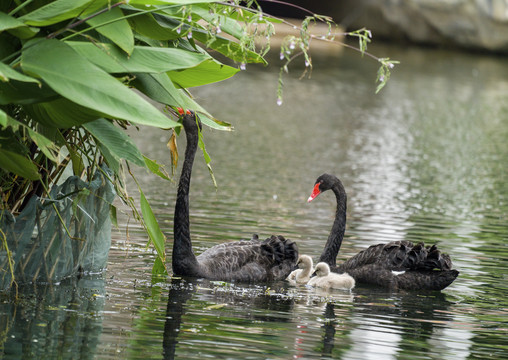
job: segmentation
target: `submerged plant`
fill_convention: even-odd
[[[68,172],[89,182],[98,170],[112,182],[121,200],[131,208],[133,217],[144,226],[157,253],[153,275],[166,273],[165,240],[149,204],[139,184],[140,204],[136,204],[127,191],[124,179],[127,170],[135,180],[133,166],[144,168],[166,180],[172,181],[162,166],[142,154],[124,130],[136,126],[151,126],[168,130],[169,146],[175,167],[177,158],[175,134],[179,133],[180,124],[177,120],[176,106],[192,110],[199,114],[203,124],[218,130],[230,130],[230,125],[216,119],[194,100],[187,89],[227,79],[251,63],[267,64],[264,58],[270,48],[270,39],[274,33],[273,24],[286,21],[266,15],[256,2],[235,0],[230,2],[177,0],[129,0],[114,2],[107,0],[6,0],[0,4],[0,209],[18,215],[33,196],[49,199],[49,190]],[[281,59],[286,61],[280,72],[288,71],[290,63],[298,56],[303,56],[308,72],[313,67],[309,51],[312,41],[325,41],[340,44],[332,30],[335,26],[329,18],[313,14],[304,20],[299,28],[299,36],[287,37],[280,50]],[[378,77],[378,92],[388,79],[394,62],[387,59],[380,59],[368,54],[382,63]],[[330,27],[329,35],[317,37],[308,26],[314,22],[324,22]],[[371,40],[367,30],[345,34],[360,37],[360,52],[366,53],[366,43]],[[238,68],[221,63],[209,54],[208,50],[214,50],[238,64]],[[0,250],[4,250],[11,261],[11,252],[3,235]],[[200,133],[200,145],[208,167],[210,162]],[[282,76],[279,80],[278,103],[282,103]],[[111,205],[111,216],[115,223],[117,209]],[[102,170],[103,163],[112,170],[112,176]],[[163,105],[165,113],[154,107],[155,102]],[[258,38],[267,40],[259,46]]]

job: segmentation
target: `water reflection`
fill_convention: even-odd
[[[472,321],[463,315],[455,316],[452,310],[454,304],[441,293],[416,294],[412,293],[389,293],[375,288],[361,289],[352,294],[336,292],[321,292],[305,287],[283,287],[270,295],[266,288],[238,286],[204,281],[189,281],[173,278],[169,292],[164,330],[163,353],[166,360],[179,356],[190,359],[199,358],[197,349],[213,356],[223,357],[228,353],[234,358],[240,350],[245,357],[270,354],[278,358],[311,358],[318,354],[325,357],[356,359],[375,358],[379,359],[392,358],[402,351],[408,356],[421,356],[423,348],[433,352],[437,349],[454,358],[467,358],[473,335],[468,328],[459,325]],[[279,349],[281,343],[294,345]],[[270,332],[272,322],[276,326]]]
[[[147,238],[134,222],[121,217],[121,231],[114,232],[107,277],[98,285],[61,285],[56,293],[46,290],[26,291],[26,303],[0,300],[1,349],[5,358],[33,357],[48,358],[67,357],[61,348],[79,352],[75,357],[108,359],[185,358],[317,359],[498,358],[506,357],[508,269],[508,181],[508,108],[505,100],[508,89],[508,69],[503,59],[477,55],[385,47],[372,50],[403,62],[380,95],[373,96],[376,65],[347,53],[339,59],[315,59],[312,80],[300,81],[291,75],[285,78],[284,106],[277,108],[275,94],[278,70],[250,67],[232,80],[193,91],[201,103],[212,113],[236,127],[231,134],[204,129],[205,140],[219,188],[215,189],[199,153],[193,173],[190,204],[191,230],[196,254],[223,241],[249,238],[254,232],[263,237],[279,233],[298,242],[300,252],[319,257],[333,221],[335,198],[324,195],[318,204],[305,204],[315,179],[323,172],[335,173],[342,179],[348,192],[348,224],[339,262],[372,244],[402,239],[435,243],[451,256],[461,276],[442,293],[391,293],[376,288],[358,287],[351,293],[322,293],[303,287],[291,287],[283,283],[265,285],[227,284],[183,280],[151,285],[149,272],[155,255],[146,246]],[[168,253],[172,245],[172,220],[177,185],[140,172],[138,178],[168,239]],[[132,135],[147,155],[169,165],[166,133],[149,129]],[[186,143],[180,137],[178,145],[182,151]]]
[[[102,312],[106,298],[104,282],[101,275],[83,277],[82,279],[68,279],[56,285],[27,285],[19,289],[20,298],[16,300],[1,299],[0,304],[0,331],[3,335],[0,339],[0,354],[3,359],[52,359],[56,358],[67,359],[90,359],[94,357],[102,330]]]
[[[305,203],[316,177],[326,171],[340,176],[348,192],[348,226],[339,262],[374,243],[405,239],[436,244],[451,256],[462,275],[442,294],[393,294],[371,289],[356,288],[349,298],[333,299],[301,289],[284,288],[271,298],[273,309],[266,302],[249,298],[265,296],[249,287],[235,287],[235,294],[220,295],[215,291],[196,290],[187,301],[176,355],[193,358],[192,347],[215,356],[234,357],[235,351],[257,358],[270,356],[276,358],[302,357],[365,358],[451,357],[462,358],[503,352],[500,337],[508,307],[505,298],[508,253],[503,249],[508,236],[508,203],[507,162],[508,110],[503,100],[508,89],[508,70],[498,59],[479,56],[462,56],[445,52],[423,52],[412,49],[380,48],[380,52],[403,61],[391,82],[380,95],[373,96],[371,83],[376,67],[350,55],[317,64],[311,80],[303,82],[289,76],[286,80],[284,107],[275,106],[275,77],[277,72],[253,69],[239,74],[235,81],[198,89],[194,93],[210,112],[235,125],[235,131],[227,134],[206,129],[205,138],[219,186],[215,191],[198,154],[191,191],[191,219],[194,247],[197,253],[217,243],[249,237],[253,232],[265,236],[279,233],[297,241],[301,252],[318,257],[332,224],[335,203],[333,197],[323,197],[317,207]],[[147,178],[143,185],[170,240],[175,187]],[[164,135],[144,133],[151,156],[167,164]],[[241,290],[250,295],[248,300],[238,295]],[[209,323],[221,330],[214,334]]]

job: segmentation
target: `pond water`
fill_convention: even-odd
[[[196,254],[219,242],[249,238],[254,232],[263,237],[279,233],[298,242],[300,253],[319,257],[333,221],[335,198],[328,193],[307,204],[315,179],[324,171],[341,177],[348,193],[348,226],[338,262],[373,244],[403,239],[434,244],[450,255],[461,275],[443,292],[392,292],[374,287],[358,286],[351,292],[322,292],[281,282],[254,285],[172,279],[152,285],[150,274],[154,253],[146,247],[147,238],[133,219],[123,218],[120,230],[114,230],[108,268],[104,274],[65,281],[59,285],[30,287],[21,291],[19,301],[0,297],[0,353],[5,359],[36,358],[161,359],[288,359],[292,358],[375,359],[435,359],[508,358],[508,138],[508,69],[505,58],[421,49],[373,46],[374,53],[401,61],[384,91],[374,96],[376,63],[346,50],[341,57],[316,56],[311,80],[300,80],[296,69],[285,78],[284,105],[276,106],[277,68],[250,67],[230,80],[195,90],[194,95],[214,115],[235,125],[235,132],[203,131],[218,186],[215,190],[202,156],[198,152],[191,188],[191,230]],[[139,171],[138,178],[168,239],[168,254],[172,245],[172,220],[177,185]],[[144,153],[169,165],[168,133],[145,128],[134,136]],[[179,137],[179,148],[182,155],[186,140]]]

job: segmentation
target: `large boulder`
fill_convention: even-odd
[[[423,44],[457,46],[472,49],[508,53],[508,0],[339,0],[318,1],[302,0],[295,0],[295,3],[314,12],[332,16],[336,22],[352,30],[364,27],[370,29],[376,38],[384,38],[394,40],[403,40]]]

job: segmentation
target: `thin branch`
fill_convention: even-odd
[[[345,47],[356,51],[366,55],[371,58],[379,62],[381,58],[378,57],[366,51],[361,52],[363,51],[356,47],[343,42],[332,39],[328,39],[317,36],[309,33],[310,37],[319,41],[325,41],[336,45],[340,45]],[[271,15],[264,14],[265,17],[268,17],[279,21],[298,30],[303,31],[302,27],[297,26],[282,18]],[[252,11],[250,8],[240,5],[233,4],[225,2],[218,2],[218,4],[238,8],[240,9]],[[298,5],[290,4],[280,0],[260,0],[263,1],[267,1],[286,5],[295,7],[300,8]],[[347,36],[352,34],[348,32],[337,34]],[[315,15],[315,14],[306,9],[302,8],[300,10],[304,10],[308,13]]]
[[[125,4],[125,1],[121,1],[105,8],[87,17],[76,22],[72,23],[68,25],[64,28],[58,31],[54,32],[50,34],[45,38],[50,39],[54,38],[64,32],[72,29],[78,26],[92,18],[93,18],[114,8],[123,4]]]

